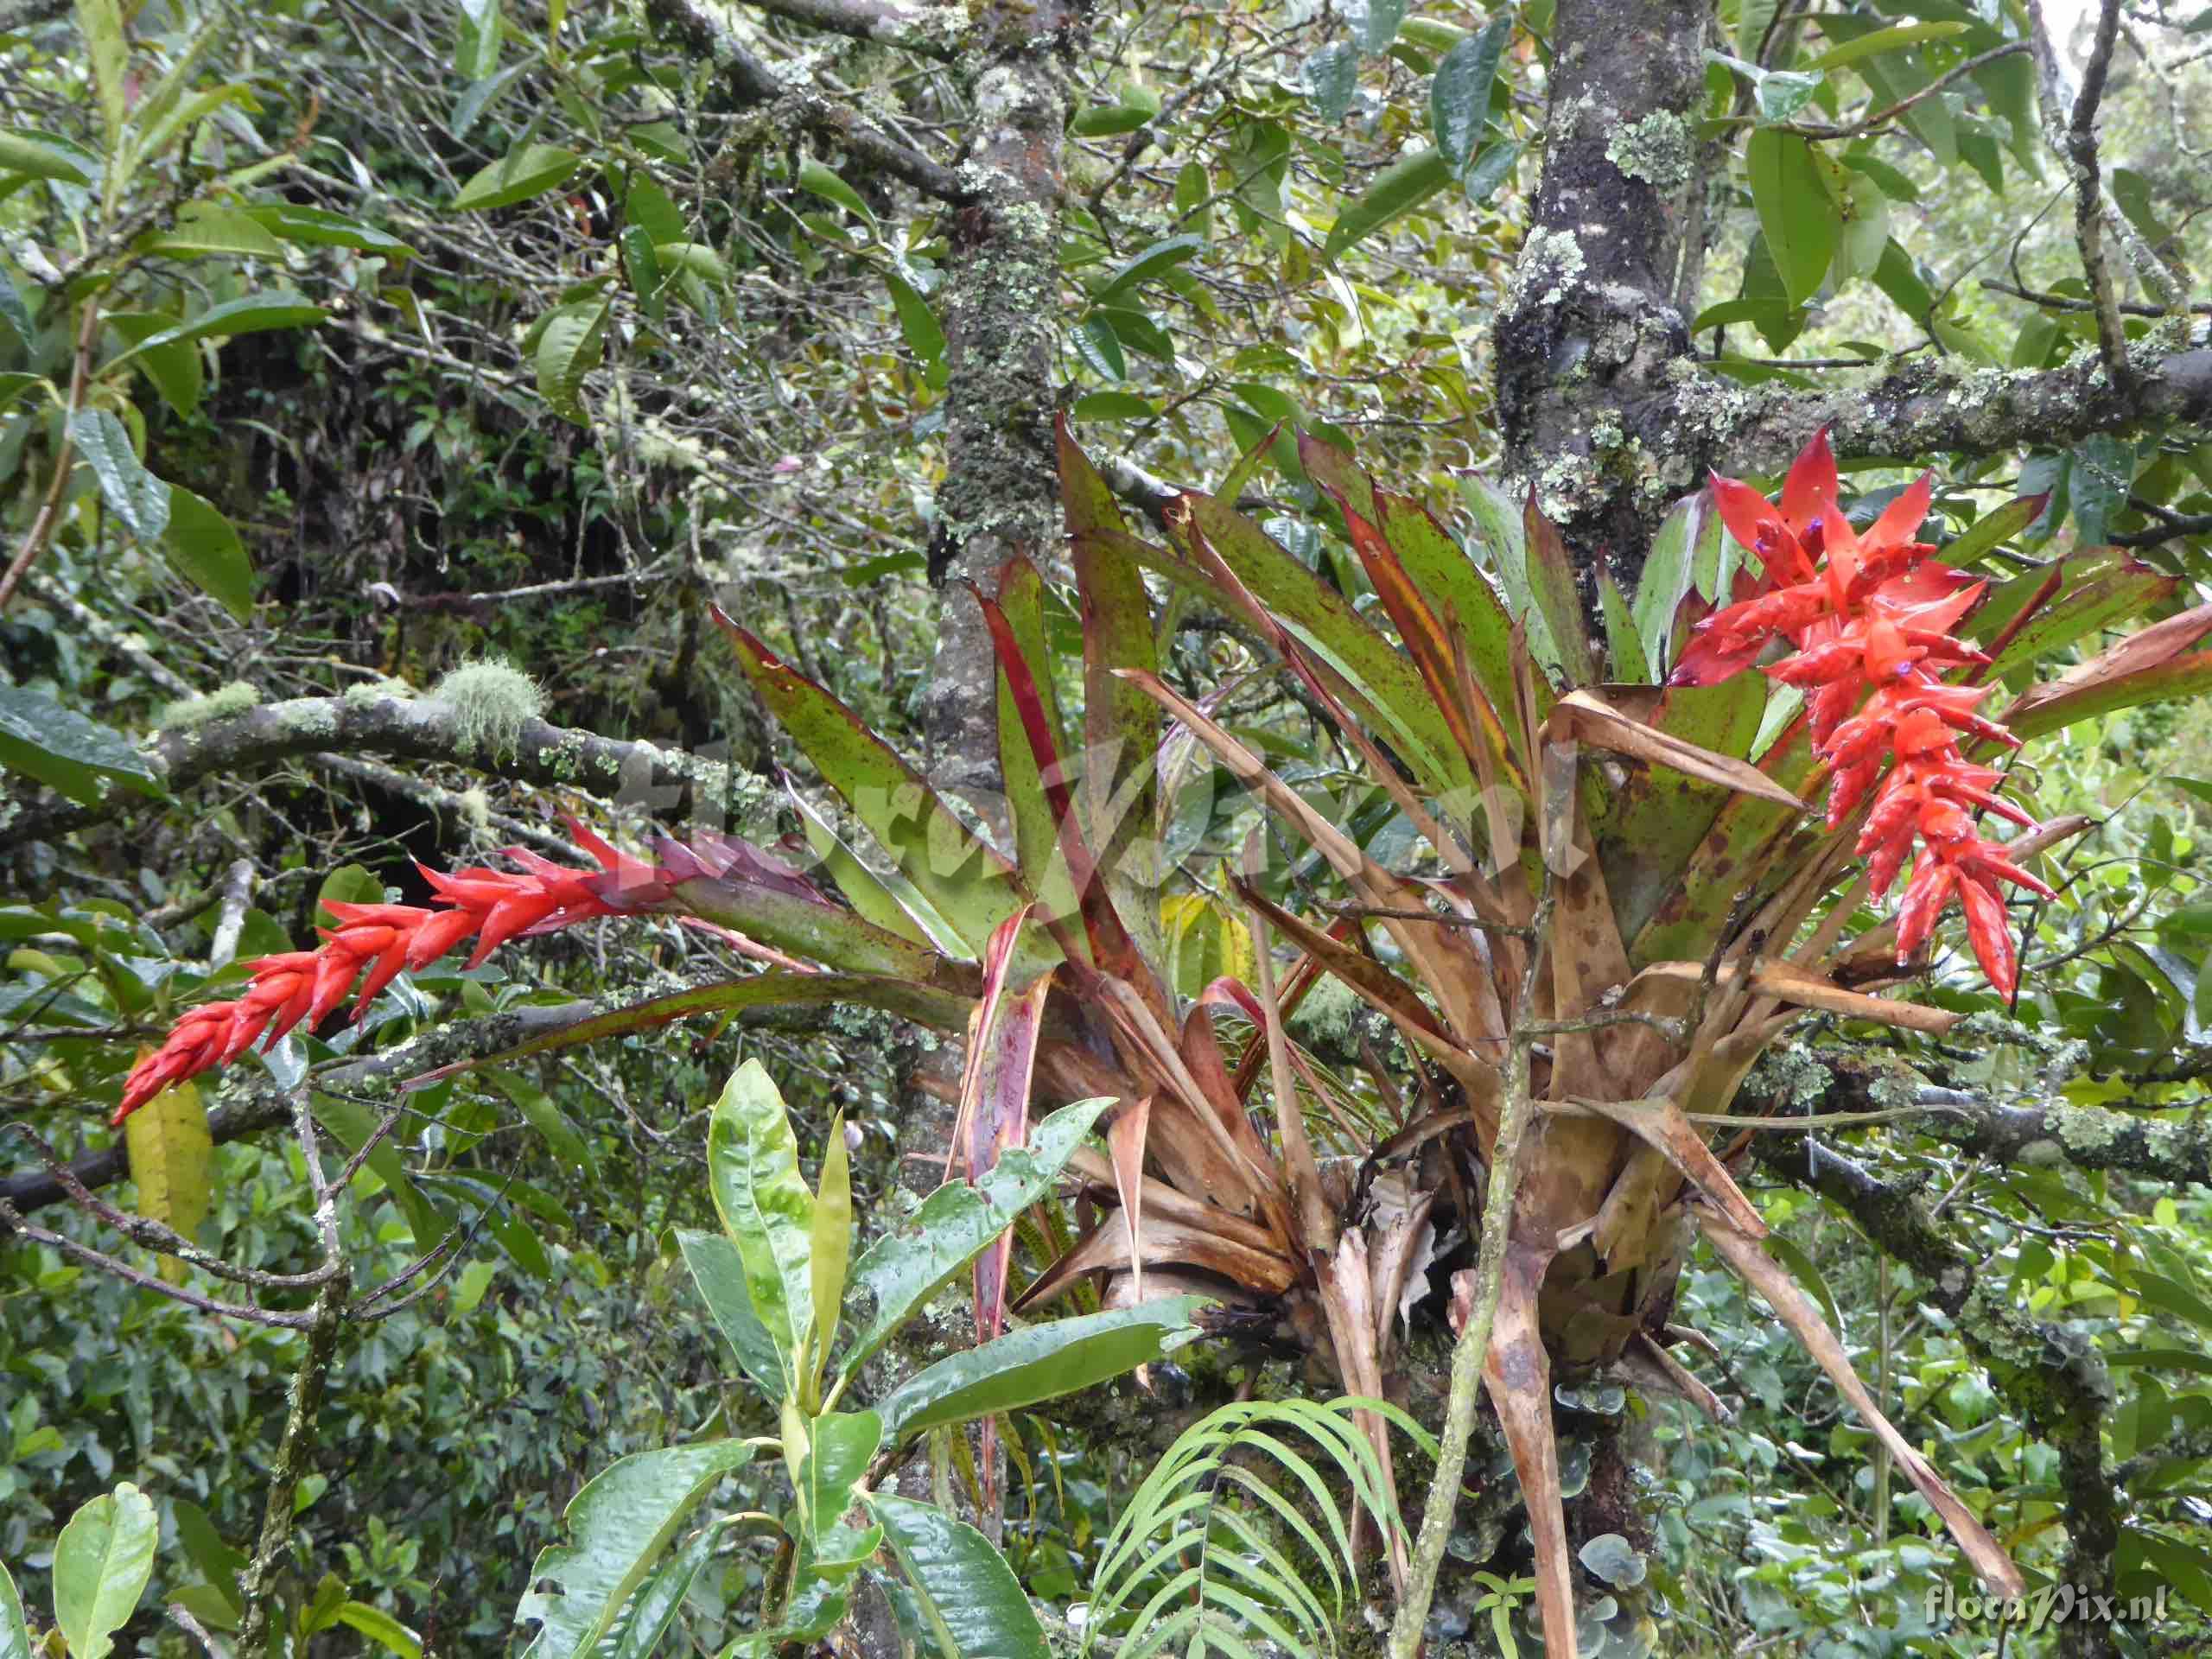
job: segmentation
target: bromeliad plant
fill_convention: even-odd
[[[2000,883],[2048,893],[2030,866],[2064,825],[1995,844],[1974,827],[1984,812],[2015,818],[1977,752],[2144,700],[2212,686],[2212,606],[2171,617],[2041,687],[2026,684],[2037,660],[2173,595],[2175,582],[2103,550],[1986,586],[1969,567],[2037,508],[2014,503],[1946,549],[1914,541],[1930,491],[1925,479],[1859,532],[1818,440],[1791,473],[1778,507],[1726,479],[1669,517],[1631,601],[1599,574],[1604,639],[1590,639],[1568,555],[1544,518],[1471,485],[1482,560],[1412,500],[1377,487],[1338,450],[1307,440],[1295,452],[1351,558],[1328,580],[1232,507],[1256,453],[1217,494],[1186,493],[1167,510],[1164,545],[1136,535],[1065,429],[1059,454],[1084,646],[1078,711],[1046,647],[1044,579],[1019,559],[979,601],[998,651],[998,736],[1010,850],[983,839],[840,702],[724,618],[753,689],[888,857],[873,868],[800,802],[819,876],[735,842],[660,843],[656,864],[621,880],[531,868],[528,900],[473,872],[446,891],[449,919],[359,915],[261,995],[276,1024],[328,1008],[359,965],[623,908],[681,911],[744,934],[776,966],[526,1045],[505,1058],[687,1014],[785,1001],[868,1002],[966,1036],[956,1157],[984,1192],[1031,1137],[1032,1101],[1111,1100],[1105,1152],[1071,1147],[1064,1160],[1098,1219],[1009,1303],[1003,1243],[975,1255],[979,1338],[1093,1277],[1111,1311],[1164,1291],[1216,1297],[1215,1325],[1300,1346],[1362,1399],[1388,1398],[1402,1310],[1420,1300],[1435,1239],[1458,1226],[1484,1236],[1480,1276],[1453,1296],[1465,1357],[1418,1552],[1387,1552],[1417,1637],[1459,1479],[1478,1380],[1495,1404],[1529,1503],[1537,1603],[1554,1659],[1576,1652],[1574,1590],[1551,1413],[1553,1382],[1618,1365],[1712,1400],[1669,1351],[1675,1282],[1698,1234],[1766,1298],[1866,1420],[1991,1585],[2016,1594],[2020,1573],[1970,1510],[1882,1415],[1819,1313],[1760,1243],[1765,1227],[1707,1140],[1763,1050],[1808,1012],[1936,1033],[1959,1014],[1878,992],[1916,976],[1947,900],[1958,896],[1991,985],[2010,997],[2018,972]],[[1363,788],[1353,811],[1327,811],[1164,673],[1150,581],[1224,613],[1325,718]],[[1305,844],[1288,870],[1246,867],[1213,911],[1220,963],[1251,968],[1179,983],[1161,938],[1160,842],[1191,745],[1244,787],[1267,826]],[[1403,1040],[1395,1061],[1370,1047],[1360,1088],[1382,1128],[1347,1118],[1285,1023],[1321,979],[1340,981]],[[790,1319],[779,1387],[805,1425],[840,1402],[806,1381],[830,1334]],[[215,1064],[259,1007],[181,1033],[139,1085]],[[1922,860],[1898,916],[1852,933],[1916,845]],[[1390,1496],[1395,1491],[1384,1421],[1358,1414]],[[1418,855],[1387,863],[1372,850],[1386,820]],[[1986,715],[1984,681],[2017,694]]]
[[[982,1654],[1046,1659],[1042,1631],[1011,1570],[982,1532],[932,1506],[875,1489],[880,1461],[921,1436],[1009,1412],[1109,1379],[1159,1358],[1191,1336],[1198,1298],[1179,1297],[1023,1328],[926,1366],[865,1408],[841,1408],[861,1368],[892,1336],[1051,1189],[1109,1101],[1092,1098],[1040,1121],[1027,1147],[1009,1152],[980,1182],[941,1186],[908,1221],[852,1256],[853,1207],[842,1124],[832,1125],[815,1192],[801,1178],[797,1143],[780,1095],[756,1060],[733,1076],[709,1120],[709,1173],[723,1232],[678,1235],[691,1276],[752,1386],[779,1411],[777,1437],[708,1440],[627,1456],[588,1482],[565,1512],[569,1541],[541,1552],[518,1619],[539,1624],[531,1659],[572,1659],[619,1633],[620,1652],[652,1653],[700,1569],[729,1531],[765,1518],[729,1514],[709,1519],[664,1562],[696,1510],[723,1480],[765,1452],[781,1454],[793,1499],[779,1523],[791,1545],[757,1630],[730,1651],[760,1656],[825,1637],[843,1614],[854,1579],[880,1549],[896,1559],[949,1659]],[[841,1348],[837,1338],[847,1313],[855,1330]]]

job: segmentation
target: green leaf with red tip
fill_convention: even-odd
[[[2169,599],[2179,586],[2177,579],[2151,569],[2121,550],[2107,548],[2068,556],[2058,563],[2059,588],[2036,608],[2003,647],[1985,677],[1999,681],[2101,630],[2148,611]],[[1998,639],[2048,582],[2051,572],[2048,569],[2024,572],[1995,589],[1960,632],[1977,644]]]
[[[955,929],[970,950],[979,953],[994,929],[1032,899],[1003,856],[973,835],[909,765],[864,725],[842,701],[781,662],[761,642],[717,609],[715,613],[737,645],[741,665],[764,704],[935,910]],[[1051,950],[1034,935],[1031,949]]]
[[[1157,705],[1115,674],[1126,666],[1156,671],[1159,664],[1152,607],[1137,555],[1143,546],[1128,535],[1118,507],[1062,421],[1059,427],[1059,457],[1065,510],[1071,533],[1084,639],[1084,723],[1077,812],[1084,842],[1094,856],[1105,897],[1145,960],[1157,962],[1163,955],[1156,898],[1163,874],[1157,835],[1156,771],[1162,730]]]
[[[1596,681],[1596,671],[1584,626],[1573,559],[1557,530],[1539,507],[1532,486],[1523,511],[1523,537],[1529,582],[1536,607],[1543,616],[1559,657],[1555,665],[1565,674],[1570,685],[1586,685]]]
[[[1181,498],[1191,524],[1254,598],[1302,645],[1346,682],[1352,694],[1346,701],[1405,760],[1430,791],[1456,799],[1473,799],[1476,789],[1473,774],[1419,672],[1399,646],[1369,624],[1344,598],[1262,531],[1216,498],[1194,493]],[[1191,567],[1171,568],[1176,575],[1214,586]]]
[[[2032,687],[2006,710],[2002,722],[2023,739],[2047,734],[2085,720],[2146,702],[2193,696],[2212,689],[2212,652],[2195,649],[2212,632],[2212,604],[2179,613],[2139,632],[2056,680]]]
[[[1033,564],[1019,557],[1008,561],[1000,575],[996,601],[978,597],[998,659],[996,710],[1000,766],[1022,878],[1040,902],[1040,919],[1071,917],[1079,906],[1074,873],[1090,868],[1087,850],[1079,846],[1073,859],[1066,855],[1062,836],[1072,832],[1080,844],[1080,830],[1066,822],[1072,812],[1063,730],[1044,632],[1041,580]]]

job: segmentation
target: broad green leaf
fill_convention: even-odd
[[[1409,0],[1366,0],[1361,43],[1370,54],[1382,53],[1395,41],[1409,7]]]
[[[349,216],[323,209],[285,202],[250,206],[242,211],[281,240],[305,245],[340,247],[382,254],[394,258],[412,257],[416,251],[407,243]]]
[[[1873,92],[1875,105],[1885,108],[1930,86],[1936,76],[1923,59],[1917,44],[1906,43],[1856,60],[1853,67]],[[1961,158],[1951,108],[1942,95],[1923,98],[1904,111],[1902,118],[1909,130],[1926,145],[1936,161],[1948,168]],[[1823,34],[1841,47],[1882,31],[1887,26],[1871,13],[1830,10],[1822,12],[1818,20]]]
[[[567,1508],[563,1520],[569,1541],[542,1549],[530,1572],[532,1583],[551,1579],[556,1589],[531,1589],[517,1606],[516,1622],[539,1621],[540,1627],[525,1659],[573,1659],[590,1653],[613,1624],[625,1602],[677,1536],[690,1510],[727,1475],[751,1460],[752,1449],[739,1440],[648,1451],[621,1459],[588,1483]]]
[[[449,1306],[452,1313],[465,1317],[479,1306],[496,1276],[498,1269],[495,1262],[480,1259],[468,1263],[457,1276]]]
[[[1158,111],[1138,105],[1116,104],[1090,105],[1077,113],[1069,124],[1069,131],[1078,137],[1107,137],[1134,131],[1147,124]]]
[[[462,18],[455,54],[455,71],[462,79],[476,83],[492,76],[498,71],[502,29],[502,9],[499,0],[459,0]]]
[[[1756,130],[1746,143],[1746,164],[1751,193],[1767,246],[1790,302],[1801,304],[1816,293],[1833,258],[1841,231],[1841,221],[1807,140],[1795,134],[1767,127]]]
[[[776,1344],[753,1311],[744,1262],[734,1244],[721,1235],[684,1230],[677,1233],[678,1243],[696,1287],[746,1372],[769,1401],[779,1400],[787,1386]]]
[[[138,367],[171,409],[180,415],[189,417],[198,407],[205,380],[200,351],[192,343],[173,341],[149,351],[132,349]],[[143,341],[176,326],[180,320],[173,315],[151,312],[110,311],[102,320],[124,339],[128,348],[137,348]]]
[[[1071,418],[1077,422],[1150,420],[1156,417],[1160,410],[1151,400],[1130,392],[1103,391],[1090,393],[1077,399],[1071,411]],[[0,387],[0,405],[5,404],[5,390]]]
[[[886,1494],[870,1494],[868,1502],[909,1582],[944,1659],[1049,1659],[1049,1649],[1035,1613],[1006,1560],[980,1532],[931,1505]]]
[[[111,153],[119,150],[130,100],[130,54],[119,0],[76,0],[75,13],[79,33],[85,42],[108,147]],[[77,1659],[98,1659],[98,1656],[79,1655]]]
[[[686,241],[655,242],[653,250],[656,261],[665,271],[688,272],[716,290],[727,290],[729,276],[728,268],[720,253],[708,245]]]
[[[5,322],[16,335],[27,352],[35,345],[36,330],[23,297],[4,268],[0,266],[0,322]],[[35,383],[36,377],[11,375],[8,378],[12,381],[18,378]],[[13,393],[0,394],[0,407],[3,407]]]
[[[1346,248],[1421,206],[1452,181],[1452,169],[1440,152],[1425,149],[1401,158],[1378,175],[1366,191],[1341,212],[1325,242],[1323,258],[1333,258]]]
[[[218,601],[238,621],[249,621],[253,613],[253,570],[242,540],[226,517],[200,496],[181,486],[169,486],[169,519],[161,543],[164,555],[179,574]]]
[[[1161,880],[1156,823],[1161,720],[1158,705],[1117,671],[1128,667],[1156,672],[1159,664],[1152,605],[1139,564],[1118,542],[1085,539],[1085,532],[1125,536],[1127,524],[1112,492],[1062,421],[1055,425],[1065,523],[1076,539],[1072,556],[1081,594],[1084,701],[1082,739],[1086,753],[1076,801],[1078,821],[1114,907],[1142,953],[1155,959],[1160,940],[1153,898]]]
[[[358,1600],[347,1599],[335,1610],[335,1620],[363,1636],[385,1651],[398,1656],[398,1659],[422,1659],[423,1647],[418,1637],[388,1612]]]
[[[55,1623],[67,1642],[72,1659],[105,1659],[113,1648],[113,1635],[132,1615],[149,1579],[160,1529],[158,1516],[150,1500],[135,1484],[126,1482],[79,1508],[63,1529],[53,1554],[53,1587]]]
[[[477,172],[461,187],[450,205],[452,212],[488,211],[527,200],[563,185],[578,169],[583,159],[577,152],[560,146],[532,143],[520,147]]]
[[[1803,67],[1809,72],[1818,73],[1837,68],[1868,57],[1929,41],[1943,40],[1966,32],[1967,25],[1954,21],[1884,27],[1832,48]]]
[[[874,1410],[849,1414],[831,1413],[813,1419],[808,1426],[808,1450],[801,1465],[797,1488],[807,1526],[814,1542],[816,1564],[824,1570],[851,1569],[860,1562],[842,1560],[823,1547],[855,1500],[854,1490],[882,1443],[880,1419]]]
[[[715,1521],[702,1528],[681,1551],[652,1574],[636,1592],[607,1659],[651,1659],[663,1651],[662,1643],[698,1575],[715,1554],[727,1522]]]
[[[1183,234],[1160,239],[1133,256],[1118,268],[1093,297],[1101,304],[1157,276],[1196,256],[1205,246],[1205,238],[1194,234]]]
[[[1073,346],[1086,365],[1104,378],[1117,382],[1126,379],[1128,367],[1121,341],[1109,319],[1101,313],[1092,313],[1080,322],[1070,338]]]
[[[0,1563],[0,1659],[33,1659],[30,1640],[17,1589],[4,1563]]]
[[[733,1075],[713,1110],[709,1129],[709,1179],[716,1209],[743,1262],[747,1294],[754,1312],[778,1349],[787,1394],[798,1391],[798,1363],[812,1319],[810,1258],[815,1200],[800,1175],[797,1145],[781,1096],[758,1059],[749,1059]]]
[[[240,82],[207,87],[183,98],[165,113],[153,116],[140,112],[133,124],[139,129],[136,149],[140,159],[160,158],[219,110],[235,104],[257,114],[261,107],[249,86]]]
[[[142,1105],[124,1123],[130,1175],[137,1192],[137,1212],[191,1239],[209,1211],[213,1144],[199,1089],[189,1080],[175,1084]],[[186,1269],[181,1259],[164,1255],[157,1263],[162,1279],[181,1284]]]
[[[1317,116],[1325,127],[1342,121],[1349,111],[1357,89],[1360,54],[1356,46],[1349,41],[1338,41],[1323,47],[1306,60],[1301,74]]]
[[[1437,150],[1454,176],[1464,176],[1473,161],[1489,123],[1491,96],[1497,65],[1515,25],[1516,12],[1510,7],[1498,9],[1479,32],[1459,41],[1440,61],[1431,82],[1429,107],[1431,128]]]
[[[110,372],[139,354],[175,342],[218,337],[232,337],[246,334],[311,325],[324,321],[330,313],[293,292],[271,291],[221,303],[185,322],[148,337],[105,366]]]
[[[68,139],[39,132],[18,130],[0,132],[0,174],[13,173],[61,181],[87,188],[97,186],[101,168],[99,158]]]
[[[814,1316],[810,1373],[803,1382],[810,1393],[818,1393],[818,1381],[824,1362],[836,1338],[851,1253],[853,1215],[849,1157],[842,1117],[840,1114],[832,1122],[813,1210],[810,1255],[810,1296]]]
[[[1162,1356],[1171,1340],[1192,1330],[1191,1316],[1207,1299],[1184,1295],[1135,1306],[1029,1326],[948,1357],[916,1374],[878,1402],[887,1444],[939,1426],[1018,1409],[1113,1378]]]
[[[531,58],[522,58],[488,77],[470,83],[455,103],[448,118],[448,129],[454,139],[464,140],[478,121],[512,86],[538,64]]]
[[[201,201],[188,203],[178,213],[175,226],[152,236],[146,245],[150,251],[172,257],[226,255],[266,260],[281,260],[283,245],[258,220],[238,208],[220,203]]]
[[[581,400],[582,381],[601,362],[612,301],[603,296],[560,306],[546,319],[534,353],[537,385],[550,410],[578,425],[588,425],[588,416]]]
[[[875,221],[874,213],[856,190],[834,171],[818,162],[810,160],[802,163],[798,175],[798,183],[804,189],[848,211],[873,226]]]
[[[639,168],[632,173],[625,198],[624,211],[625,221],[645,228],[656,245],[686,241],[689,234],[685,219],[665,189],[649,174]]]
[[[1929,327],[1936,299],[1904,247],[1892,238],[1888,244],[1872,273],[1872,281],[1916,326]]]
[[[911,1219],[880,1236],[861,1254],[851,1274],[852,1287],[873,1298],[874,1311],[839,1362],[839,1376],[849,1378],[897,1330],[1009,1227],[1020,1213],[1050,1191],[1065,1164],[1112,1101],[1102,1096],[1062,1108],[1033,1127],[1025,1147],[1007,1148],[978,1183],[950,1182],[928,1196]]]
[[[848,706],[776,658],[752,635],[729,624],[743,669],[762,702],[939,915],[956,928],[970,951],[979,952],[995,928],[1029,900],[1005,859],[969,831],[908,764],[865,727]],[[1035,952],[1037,934],[1026,931],[1024,951]]]
[[[1464,191],[1470,204],[1478,206],[1485,203],[1510,175],[1521,153],[1521,146],[1514,141],[1498,138],[1481,150],[1464,178]]]
[[[947,342],[943,328],[923,295],[912,283],[895,273],[887,273],[886,279],[906,344],[925,367],[925,378],[933,390],[942,390],[948,378]]]
[[[20,688],[0,686],[0,767],[26,774],[61,791],[73,800],[88,804],[100,799],[105,779],[123,779],[148,794],[158,792],[156,776],[136,747],[122,734],[40,694]]]
[[[150,89],[143,91],[130,112],[137,153],[142,157],[157,156],[166,147],[165,136],[176,126],[188,125],[188,119],[172,124],[170,118],[186,100],[186,93],[194,86],[205,59],[224,35],[230,19],[219,11],[200,24],[183,51],[172,60]],[[226,102],[233,97],[250,100],[251,93],[244,86],[233,85],[213,89]]]
[[[169,521],[171,489],[143,467],[120,419],[105,409],[80,409],[69,417],[69,433],[80,456],[95,474],[106,505],[139,541],[150,543],[159,537]]]
[[[514,1104],[557,1160],[571,1168],[581,1167],[588,1173],[596,1174],[596,1161],[589,1145],[570,1119],[552,1097],[520,1074],[504,1068],[486,1068],[481,1075]]]

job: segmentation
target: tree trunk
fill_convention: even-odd
[[[977,22],[984,63],[974,83],[976,137],[962,173],[976,194],[954,213],[944,312],[950,370],[945,400],[948,473],[939,493],[930,575],[942,591],[939,638],[922,709],[931,777],[938,788],[969,798],[995,831],[1002,829],[995,736],[995,661],[981,615],[964,582],[995,594],[999,569],[1017,554],[1043,563],[1058,538],[1059,517],[1052,426],[1058,323],[1058,243],[1063,137],[1069,110],[1065,57],[1071,17],[1067,6],[1052,0],[1035,7],[994,10]]]
[[[1633,591],[1659,507],[1695,481],[1668,474],[1669,409],[1691,347],[1687,322],[1674,299],[1687,193],[1694,180],[1692,120],[1703,92],[1702,34],[1710,7],[1688,0],[1561,0],[1558,9],[1541,181],[1533,206],[1532,221],[1497,330],[1497,388],[1508,473],[1516,489],[1532,488],[1577,556],[1587,594],[1599,562],[1607,563],[1625,591]]]

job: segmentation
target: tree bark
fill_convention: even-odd
[[[1624,415],[1668,399],[1675,389],[1670,375],[1689,353],[1689,333],[1671,292],[1682,238],[1684,191],[1692,182],[1692,118],[1703,93],[1702,31],[1711,7],[1694,0],[1560,0],[1554,29],[1542,177],[1497,332],[1497,391],[1507,473],[1516,489],[1530,489],[1562,531],[1588,581],[1603,560],[1631,592],[1658,506],[1679,490],[1657,482],[1655,454],[1629,431]]]
[[[1074,17],[1069,6],[1052,0],[1034,7],[996,6],[979,19],[976,38],[982,64],[974,81],[975,138],[960,173],[975,194],[953,216],[950,267],[943,290],[950,375],[945,397],[948,469],[940,492],[930,574],[943,594],[939,637],[921,712],[931,774],[938,786],[970,800],[994,830],[1001,829],[995,734],[996,681],[994,653],[980,612],[964,583],[995,594],[999,569],[1015,555],[1042,563],[1056,543],[1059,527],[1052,430],[1059,300],[1058,245],[1063,139],[1068,111],[1065,54]]]

